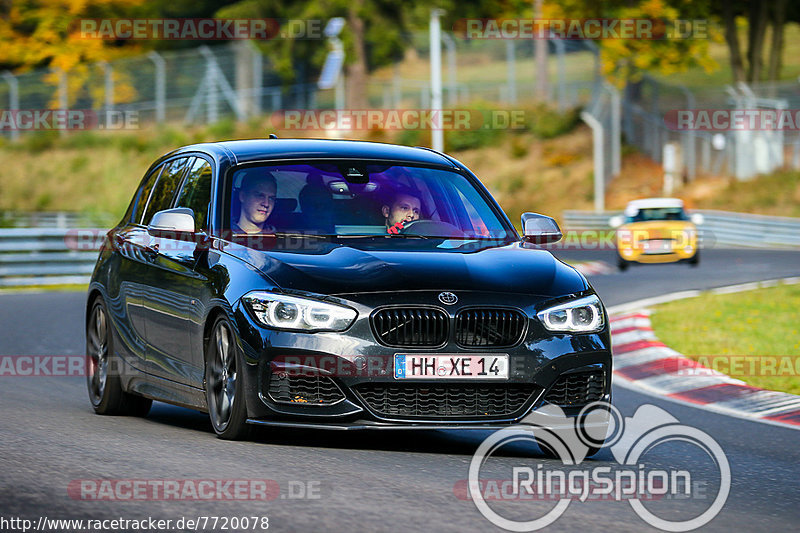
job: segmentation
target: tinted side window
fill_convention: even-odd
[[[133,211],[129,220],[135,224],[141,223],[143,213],[152,189],[163,168],[163,165],[151,171],[151,174],[144,180],[137,193],[132,203],[132,209]]]
[[[152,192],[143,220],[143,224],[148,224],[156,212],[169,208],[183,173],[190,158],[180,158],[166,164],[162,173]]]
[[[175,207],[184,207],[191,208],[194,213],[196,224],[196,230],[201,231],[205,229],[207,220],[211,195],[212,167],[207,161],[201,158],[196,158],[187,174],[175,205]]]

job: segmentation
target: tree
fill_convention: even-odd
[[[721,15],[725,30],[725,39],[729,49],[730,60],[734,81],[758,82],[762,80],[764,72],[764,63],[763,58],[768,24],[772,30],[766,79],[773,81],[780,79],[784,46],[784,30],[787,20],[798,20],[798,8],[794,4],[789,12],[787,0],[762,1],[728,0],[718,0],[714,6],[716,13]],[[747,24],[747,41],[746,64],[743,57],[739,36],[739,24]]]
[[[782,58],[784,46],[784,31],[786,20],[786,14],[787,0],[776,0],[774,6],[774,14],[772,20],[772,37],[770,51],[768,70],[768,80],[779,80],[782,66]]]
[[[340,37],[345,47],[348,106],[352,108],[367,108],[367,74],[373,69],[400,60],[405,45],[406,19],[403,15],[403,7],[389,0],[310,0],[288,3],[271,0],[244,0],[218,11],[216,16],[226,18],[270,18],[284,21],[320,21],[323,27],[331,17],[344,17],[347,23]],[[326,40],[306,35],[290,35],[259,44],[269,56],[284,82],[300,81],[304,82],[313,78],[312,73],[319,71],[329,50]]]
[[[563,16],[580,19],[595,18],[629,20],[650,20],[653,24],[652,38],[608,38],[599,40],[603,75],[618,85],[638,81],[644,72],[652,72],[667,76],[686,71],[690,67],[699,66],[710,73],[718,64],[709,56],[709,41],[722,39],[709,24],[707,36],[705,28],[691,27],[675,28],[675,20],[707,20],[710,12],[710,0],[647,0],[636,2],[624,0],[614,0],[601,4],[587,0],[566,0],[560,4]],[[676,29],[680,31],[693,31],[686,38],[675,34]]]
[[[24,0],[0,5],[0,69],[22,72],[37,68],[49,68],[54,70],[44,78],[47,83],[57,85],[61,79],[58,71],[69,73],[68,104],[84,91],[96,102],[103,98],[103,87],[85,87],[94,64],[111,60],[122,55],[138,53],[139,45],[81,36],[81,19],[115,18],[127,15],[143,4],[144,0],[52,0],[45,2]],[[133,96],[133,88],[117,75],[116,101],[125,101]],[[60,105],[55,95],[49,105]]]
[[[33,0],[22,0],[0,4],[0,68],[25,71],[36,67],[50,67],[69,71],[81,64],[109,60],[137,47],[129,43],[128,50],[122,50],[119,43],[108,40],[80,37],[80,19],[115,18],[124,16],[143,4],[145,0],[51,0],[44,2]]]
[[[464,18],[520,16],[525,5],[530,10],[530,0],[481,0],[465,3],[454,0],[406,0],[401,3],[391,0],[307,0],[288,3],[271,0],[243,0],[216,12],[218,17],[245,18],[276,18],[284,20],[320,20],[324,22],[333,17],[344,17],[347,22],[340,37],[345,46],[348,107],[358,109],[368,108],[367,89],[367,75],[376,69],[400,61],[411,42],[411,28],[427,28],[431,8],[444,9],[443,28],[452,27],[456,20]],[[262,45],[273,60],[285,83],[298,78],[301,65],[305,65],[307,77],[320,69],[329,49],[325,40],[289,37],[276,39]]]

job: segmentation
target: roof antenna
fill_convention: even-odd
[[[269,133],[269,139],[278,139],[278,137],[275,133],[271,133],[270,135]]]

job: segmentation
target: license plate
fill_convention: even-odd
[[[453,355],[431,354],[395,354],[394,377],[398,379],[508,379],[509,355]]]
[[[670,240],[652,240],[644,243],[644,252],[651,254],[663,253],[667,253],[672,251],[672,244]]]

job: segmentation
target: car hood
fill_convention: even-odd
[[[271,250],[263,251],[242,247],[231,251],[254,266],[281,288],[330,295],[340,295],[371,292],[426,290],[466,290],[558,296],[579,292],[588,289],[587,281],[573,268],[554,258],[550,252],[526,244],[517,243],[476,251],[440,250],[378,250],[338,244],[325,244],[312,253],[291,252]]]

